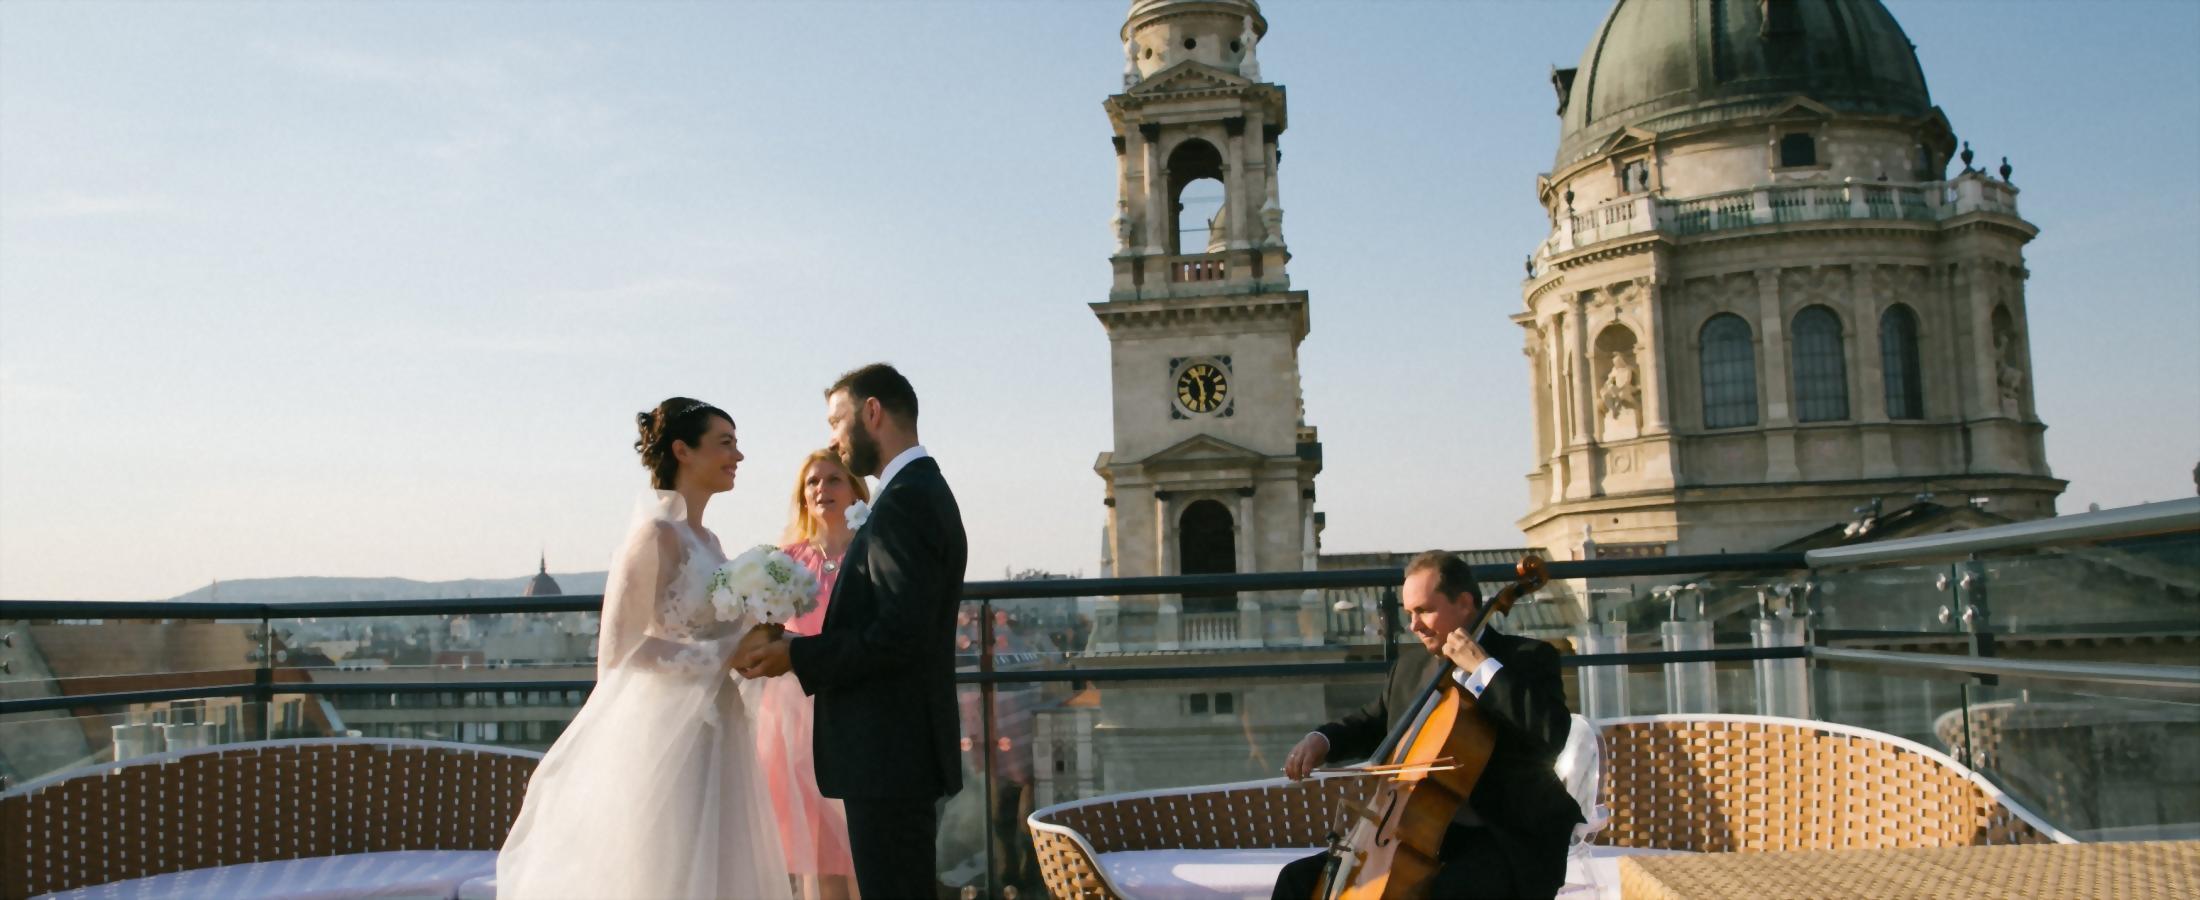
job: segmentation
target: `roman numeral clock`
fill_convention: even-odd
[[[1182,419],[1192,415],[1211,415],[1228,418],[1234,411],[1234,404],[1230,403],[1229,356],[1170,360],[1170,367],[1173,374],[1173,402],[1170,409],[1172,419]]]

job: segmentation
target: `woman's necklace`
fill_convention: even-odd
[[[822,559],[821,568],[823,572],[829,574],[837,572],[841,565],[839,555],[831,553],[826,547],[823,541],[817,541],[812,544]],[[844,548],[842,553],[846,553]]]

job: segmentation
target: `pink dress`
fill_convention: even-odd
[[[816,784],[812,758],[812,702],[792,675],[762,680],[752,691],[758,761],[771,798],[789,874],[797,876],[853,875],[845,813],[841,801],[822,797]],[[788,631],[794,634],[816,634],[821,628],[838,571],[827,571],[823,554],[808,543],[787,545],[781,548],[819,577],[820,591],[816,608],[790,621]],[[815,884],[805,884],[805,893],[815,894]]]

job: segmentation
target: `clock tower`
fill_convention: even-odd
[[[1286,126],[1285,90],[1261,80],[1256,49],[1268,26],[1253,0],[1135,0],[1124,26],[1124,90],[1106,100],[1119,178],[1109,299],[1091,306],[1111,342],[1114,444],[1094,466],[1107,488],[1106,554],[1117,577],[1315,569],[1317,526],[1314,480],[1322,464],[1317,431],[1304,422],[1296,351],[1309,330],[1308,296],[1291,288],[1277,180],[1278,140]],[[1140,596],[1102,603],[1095,649],[1242,647],[1319,644],[1324,618],[1311,593]]]

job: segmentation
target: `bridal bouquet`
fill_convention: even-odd
[[[711,582],[710,600],[719,618],[725,621],[737,621],[744,613],[753,617],[764,627],[780,630],[795,617],[814,608],[820,584],[810,570],[776,547],[766,544],[751,548],[719,567]]]

